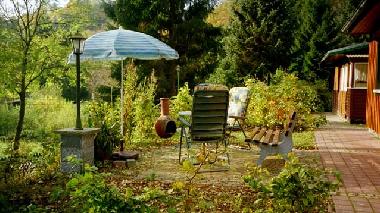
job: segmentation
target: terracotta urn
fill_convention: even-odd
[[[170,118],[169,113],[169,98],[160,98],[161,111],[161,115],[160,116],[157,120],[155,124],[155,129],[158,136],[162,138],[168,138],[172,136],[176,133],[176,125],[175,121]]]

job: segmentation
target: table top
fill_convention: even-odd
[[[191,111],[180,111],[179,114],[181,116],[191,116]]]

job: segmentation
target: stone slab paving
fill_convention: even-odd
[[[328,113],[327,116],[328,124],[322,128],[318,129],[315,134],[318,147],[323,165],[328,168],[337,169],[341,174],[343,181],[343,185],[340,189],[339,193],[333,197],[336,212],[376,212],[380,213],[380,142],[379,138],[372,134],[362,125],[350,125],[341,120],[335,115]]]

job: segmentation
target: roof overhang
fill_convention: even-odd
[[[353,35],[357,35],[368,34],[375,35],[379,33],[380,29],[380,1],[376,0],[364,0],[351,18],[345,25],[342,30],[344,32],[349,33]]]
[[[328,51],[322,59],[321,64],[325,66],[337,64],[343,64],[350,60],[348,59],[355,57],[356,55],[356,58],[361,57],[368,57],[368,42],[364,42],[362,43],[355,44],[340,48]]]

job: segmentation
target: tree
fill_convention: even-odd
[[[211,12],[215,5],[215,0],[130,0],[117,0],[105,2],[105,10],[108,16],[112,18],[116,23],[122,26],[126,29],[134,30],[146,33],[163,41],[178,51],[180,59],[175,61],[165,61],[137,62],[139,73],[143,73],[147,77],[153,68],[158,79],[158,95],[163,97],[175,94],[176,80],[176,67],[180,64],[181,82],[188,81],[192,85],[196,82],[202,81],[214,69],[216,62],[216,55],[218,44],[215,39],[220,34],[220,30],[205,22],[207,15]]]
[[[6,84],[7,89],[12,90],[18,94],[20,101],[19,115],[14,142],[14,151],[19,149],[21,135],[23,128],[24,119],[25,115],[26,97],[28,90],[35,82],[54,68],[62,65],[63,60],[56,53],[55,44],[57,44],[57,38],[50,33],[48,38],[44,36],[42,27],[45,23],[42,22],[46,11],[47,1],[43,0],[9,0],[8,2],[0,1],[0,13],[7,26],[2,33],[5,39],[0,41],[2,47],[5,47],[2,52],[2,56],[9,56],[3,59],[2,64],[1,74]]]
[[[108,24],[109,20],[104,12],[103,8],[101,6],[101,1],[95,0],[70,0],[64,7],[55,9],[50,15],[51,18],[55,23],[60,25],[60,27],[67,29],[70,31],[76,32],[78,30],[81,32],[87,31],[88,32],[96,32],[100,30],[104,30]]]
[[[296,10],[298,17],[303,17],[298,19],[298,28],[295,32],[294,41],[292,48],[293,60],[289,70],[298,74],[299,78],[313,81],[320,78],[327,79],[328,73],[321,71],[319,64],[323,56],[327,51],[336,47],[338,40],[337,36],[340,29],[339,29],[334,21],[334,15],[332,12],[330,1],[326,0],[306,0],[302,1],[297,1]]]
[[[261,0],[234,0],[233,7],[232,21],[230,25],[227,29],[225,37],[223,38],[224,52],[223,58],[220,62],[219,69],[239,77],[243,77],[251,75],[261,80],[267,80],[268,75],[275,72],[278,67],[287,67],[289,60],[291,41],[293,28],[292,19],[293,15],[291,11],[292,0],[275,0],[271,1]]]
[[[213,11],[207,18],[207,22],[217,27],[224,27],[228,26],[231,20],[231,13],[233,0],[225,0],[218,4],[218,5]]]

